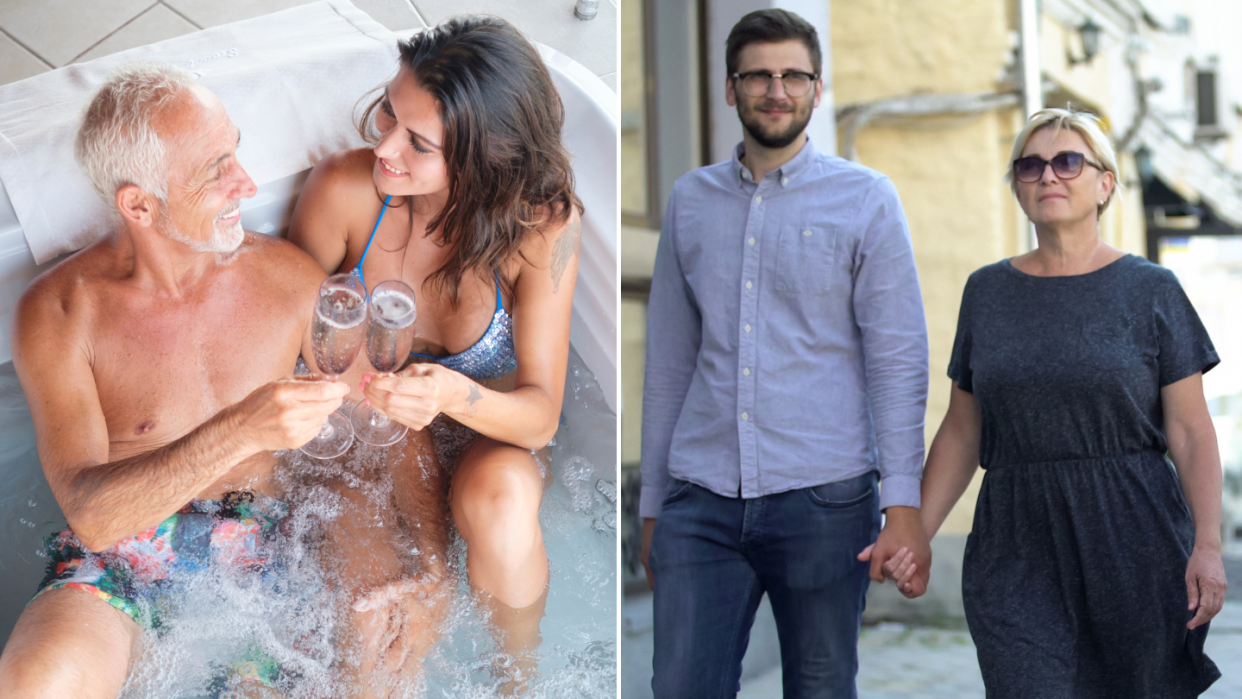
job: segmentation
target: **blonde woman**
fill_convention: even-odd
[[[1033,115],[1015,142],[1009,178],[1015,196],[1037,231],[1038,249],[976,270],[965,287],[949,373],[953,382],[950,406],[930,450],[922,484],[922,520],[928,537],[935,534],[981,464],[986,470],[964,559],[962,596],[989,698],[1194,697],[1221,675],[1203,651],[1209,620],[1221,609],[1226,585],[1220,550],[1221,467],[1214,430],[1206,407],[1201,376],[1220,361],[1198,317],[1172,272],[1106,245],[1099,236],[1099,217],[1116,193],[1118,173],[1114,151],[1094,116],[1049,108]],[[909,557],[901,553],[890,562],[903,589],[911,595]]]

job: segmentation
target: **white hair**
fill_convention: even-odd
[[[166,145],[151,124],[158,114],[194,86],[194,75],[188,71],[168,64],[152,62],[130,62],[117,67],[99,88],[86,109],[75,142],[75,158],[95,189],[109,207],[115,209],[115,195],[123,186],[134,185],[164,201],[167,197],[167,180]]]
[[[1058,108],[1046,108],[1033,114],[1015,140],[1006,177],[1016,197],[1017,181],[1013,173],[1013,161],[1019,159],[1031,137],[1040,129],[1051,127],[1057,130],[1068,128],[1078,133],[1084,140],[1094,156],[1105,171],[1113,173],[1114,185],[1103,203],[1097,207],[1097,215],[1101,214],[1109,205],[1114,195],[1120,196],[1122,186],[1118,168],[1115,150],[1110,139],[1105,135],[1101,121],[1093,114]]]

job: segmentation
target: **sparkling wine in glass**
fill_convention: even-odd
[[[338,376],[348,371],[358,353],[364,339],[366,311],[367,307],[365,289],[357,279],[347,274],[337,274],[327,278],[321,286],[312,327],[312,346],[315,361],[320,371],[328,375]],[[339,456],[349,449],[354,437],[350,421],[335,411],[323,425],[317,436],[301,448],[302,452],[314,458],[327,459]]]
[[[401,281],[391,280],[377,285],[370,298],[366,342],[367,356],[372,366],[381,373],[389,373],[399,368],[409,354],[413,344],[416,313],[415,296],[413,290]],[[396,443],[406,434],[407,428],[361,401],[354,408],[351,418],[353,429],[360,440],[375,446],[386,446]]]

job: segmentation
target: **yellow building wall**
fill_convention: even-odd
[[[623,117],[623,128],[620,141],[620,202],[622,211],[642,215],[647,212],[644,143],[641,122],[644,117],[644,75],[642,33],[642,4],[640,0],[624,0],[619,6],[621,39],[620,44],[620,98]]]
[[[1022,250],[1020,214],[1003,179],[1012,141],[1022,121],[1016,109],[1008,109],[966,117],[923,118],[898,126],[872,125],[861,132],[856,142],[860,162],[891,177],[901,196],[910,227],[928,324],[931,374],[926,428],[929,445],[947,409],[951,384],[946,375],[964,283],[972,271]],[[894,0],[837,0],[831,3],[833,70],[836,106],[920,93],[962,93],[995,91],[1010,53],[1009,20],[1005,3],[952,0],[936,3],[913,3]],[[962,534],[970,530],[981,472],[940,531]]]
[[[626,465],[638,464],[641,456],[641,439],[643,376],[645,364],[646,304],[639,300],[623,298],[621,302],[621,394],[622,408],[620,416],[621,428],[621,464]]]
[[[937,2],[911,2],[907,0],[833,0],[830,4],[834,91],[837,105],[919,93],[983,92],[994,90],[1010,49],[1006,3],[974,0],[941,0]]]

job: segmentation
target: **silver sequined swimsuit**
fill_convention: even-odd
[[[496,284],[496,304],[491,323],[477,342],[462,352],[444,357],[437,357],[411,352],[411,356],[433,361],[477,381],[502,377],[516,370],[517,362],[513,339],[512,318],[503,307],[498,273],[494,273]],[[478,437],[478,433],[440,414],[431,426],[441,465],[452,468],[463,450]],[[365,258],[391,199],[390,194],[385,200],[362,256],[351,273],[366,286],[362,270]]]

